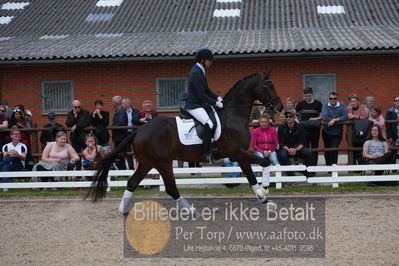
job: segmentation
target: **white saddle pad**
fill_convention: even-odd
[[[184,145],[191,145],[202,144],[202,140],[198,136],[195,128],[193,119],[182,119],[178,116],[177,115],[176,120],[179,138],[181,143]],[[215,111],[215,116],[217,124],[217,127],[215,131],[214,135],[212,139],[212,142],[216,141],[220,138],[221,132],[221,127],[220,120],[216,112]]]

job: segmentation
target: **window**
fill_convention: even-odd
[[[73,85],[72,81],[43,81],[42,84],[42,109],[44,113],[51,112],[65,112],[69,111],[71,104],[73,100]]]
[[[328,102],[328,96],[330,92],[336,91],[336,75],[334,74],[305,74],[303,78],[303,84],[304,88],[307,87],[311,87],[313,90],[314,98],[320,101],[324,104]]]
[[[175,110],[179,108],[181,104],[179,97],[181,94],[187,91],[187,78],[158,78],[157,81],[157,108],[160,110]]]

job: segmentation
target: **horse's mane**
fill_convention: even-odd
[[[223,98],[225,99],[230,97],[228,96],[231,95],[237,90],[235,89],[241,87],[243,83],[247,81],[249,79],[255,76],[256,75],[260,74],[259,73],[255,73],[253,74],[252,74],[248,76],[247,76],[240,80],[235,83],[231,89],[227,92]]]

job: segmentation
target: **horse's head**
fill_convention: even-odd
[[[261,80],[262,85],[258,87],[256,98],[261,101],[264,105],[271,107],[271,109],[274,109],[280,112],[283,108],[283,105],[281,101],[279,96],[276,91],[274,85],[272,81],[269,77],[270,72],[266,73],[259,73]]]

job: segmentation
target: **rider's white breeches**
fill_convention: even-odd
[[[199,121],[199,122],[203,124],[203,125],[208,124],[211,129],[213,128],[213,124],[211,120],[210,120],[208,115],[206,111],[202,108],[198,108],[194,109],[187,109],[187,111]]]

